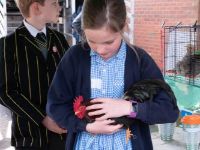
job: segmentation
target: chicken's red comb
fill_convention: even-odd
[[[76,112],[78,108],[82,105],[83,100],[83,96],[79,96],[77,97],[76,97],[73,104],[74,112]]]

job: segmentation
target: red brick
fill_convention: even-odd
[[[134,8],[130,8],[128,5],[128,12],[131,12],[131,9],[134,9],[135,14],[134,15],[134,30],[133,34],[134,38],[134,42],[133,43],[143,48],[148,52],[149,52],[161,69],[162,69],[163,63],[163,50],[161,49],[164,45],[161,45],[162,40],[161,39],[161,25],[165,20],[165,25],[169,26],[174,25],[181,21],[183,25],[190,25],[194,24],[195,21],[198,20],[199,14],[198,15],[199,1],[197,0],[175,0],[177,1],[162,0],[125,0],[134,3]],[[130,24],[130,19],[129,22]]]

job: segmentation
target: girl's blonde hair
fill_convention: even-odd
[[[109,28],[114,32],[119,32],[124,28],[126,21],[126,9],[124,0],[84,0],[83,10],[82,17],[82,28],[85,29],[97,29],[101,28],[106,25]]]
[[[124,29],[127,24],[126,23],[126,16],[127,18],[126,10],[126,6],[124,0],[84,0],[84,2],[82,14],[82,28],[84,32],[84,30],[87,29],[100,29],[105,26],[112,31],[121,33],[123,39],[133,50],[137,56],[137,57],[139,61],[139,57],[134,47],[135,46],[132,46],[127,38],[127,37],[124,36]],[[85,36],[83,32],[83,39],[85,42]]]

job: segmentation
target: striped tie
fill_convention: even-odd
[[[43,32],[39,32],[36,37],[35,40],[39,47],[43,49],[46,49],[47,47],[47,40],[45,34]]]

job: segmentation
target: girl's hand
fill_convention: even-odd
[[[110,118],[114,118],[123,116],[128,115],[130,114],[133,108],[132,107],[132,103],[129,101],[128,101],[121,99],[102,98],[101,98],[96,98],[91,101],[91,103],[95,103],[91,105],[86,107],[86,110],[94,110],[96,111],[92,111],[88,113],[89,116],[102,115],[104,115],[98,118],[95,119],[98,120],[105,120]],[[96,108],[98,110],[95,110]],[[99,104],[94,104],[97,103]]]
[[[116,121],[109,119],[108,120],[98,121],[96,121],[92,123],[87,124],[86,129],[89,132],[93,134],[111,134],[119,131],[119,130],[124,126],[120,124],[114,125],[110,125]]]

